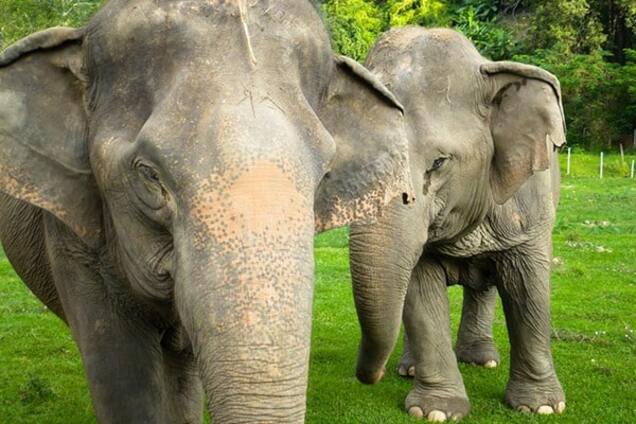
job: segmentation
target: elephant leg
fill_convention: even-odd
[[[459,362],[473,364],[490,368],[495,368],[500,362],[500,357],[495,345],[492,330],[497,297],[497,291],[495,286],[491,286],[486,290],[476,290],[465,286],[463,290],[463,302],[462,315],[458,332],[455,351]]]
[[[202,422],[204,397],[202,384],[198,374],[198,370],[196,366],[195,359],[190,348],[179,352],[164,347],[163,352],[164,373],[167,392],[168,393],[167,406],[170,418],[167,422],[183,424],[198,424]]]
[[[172,424],[166,406],[168,398],[162,361],[161,342],[161,333],[151,324],[146,311],[125,292],[120,292],[116,277],[109,275],[107,270],[98,271],[98,262],[92,252],[55,218],[48,216],[46,222],[47,232],[46,243],[51,269],[68,324],[80,351],[97,418],[101,424],[137,423]]]
[[[449,419],[460,419],[468,414],[470,406],[452,346],[448,297],[445,271],[436,260],[423,257],[416,267],[407,292],[404,314],[404,321],[409,343],[409,348],[415,361],[415,384],[406,400],[406,409],[412,416],[425,417],[433,421]]]
[[[398,369],[398,374],[403,377],[415,377],[415,361],[410,349],[409,344],[408,336],[405,330],[404,335],[403,350],[399,364]]]
[[[496,261],[498,276],[498,289],[502,299],[511,346],[511,360],[509,381],[506,390],[506,402],[513,408],[526,412],[535,412],[540,414],[559,413],[565,409],[565,397],[554,368],[550,342],[550,248],[530,246],[524,246],[501,254]]]

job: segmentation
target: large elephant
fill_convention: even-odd
[[[363,334],[356,373],[361,381],[374,384],[382,377],[386,361],[393,348],[403,318],[415,369],[415,386],[406,399],[406,410],[412,415],[435,420],[463,418],[469,411],[469,403],[451,344],[447,284],[462,283],[466,288],[463,328],[478,335],[488,331],[491,306],[480,311],[479,306],[492,305],[493,285],[502,297],[511,345],[510,375],[505,398],[512,408],[541,413],[562,412],[566,401],[554,368],[550,345],[550,292],[551,236],[559,190],[559,173],[556,149],[565,143],[565,128],[559,81],[551,74],[537,67],[511,62],[492,62],[484,59],[466,38],[453,30],[409,28],[388,31],[371,51],[366,64],[404,104],[409,136],[410,166],[417,197],[414,207],[406,209],[395,201],[375,225],[352,225],[350,243],[351,265],[356,305]]]
[[[0,236],[8,258],[30,289],[69,326],[81,352],[97,417],[101,423],[195,423],[201,421],[204,393],[215,423],[300,422],[304,421],[314,279],[313,242],[314,232],[373,218],[394,196],[406,202],[412,195],[401,105],[381,83],[355,62],[332,55],[328,36],[314,6],[307,0],[191,0],[110,0],[83,29],[52,28],[20,40],[0,56],[0,191]]]

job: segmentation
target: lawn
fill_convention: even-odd
[[[495,332],[503,363],[495,371],[468,366],[461,367],[473,409],[465,423],[520,423],[543,422],[576,423],[636,423],[636,278],[636,180],[617,177],[574,177],[563,178],[561,204],[554,236],[556,259],[553,272],[553,344],[556,366],[568,399],[566,415],[558,417],[533,417],[510,411],[502,402],[508,367],[508,344],[501,307],[496,311]],[[95,422],[78,352],[66,327],[40,304],[20,282],[5,257],[0,255],[0,415],[0,424],[34,423],[63,424]],[[404,399],[412,384],[396,375],[395,370],[399,347],[390,360],[388,376],[377,386],[363,386],[353,377],[359,332],[352,300],[348,262],[346,230],[337,230],[316,237],[316,286],[313,339],[308,400],[307,423],[413,423],[402,411]],[[596,161],[592,155],[576,154],[573,158],[578,174],[594,175]],[[461,302],[461,288],[450,288],[453,324],[457,325]],[[620,159],[610,156],[610,163]]]

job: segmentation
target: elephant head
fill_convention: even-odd
[[[413,208],[407,210],[395,202],[376,224],[351,226],[351,263],[356,303],[363,334],[358,365],[358,376],[362,381],[372,383],[379,380],[398,334],[404,297],[412,271],[426,246],[455,240],[475,228],[493,208],[502,206],[534,175],[539,179],[551,165],[554,150],[565,143],[565,127],[559,82],[553,75],[537,67],[513,62],[492,62],[482,57],[468,39],[453,30],[408,27],[389,31],[379,40],[368,57],[367,65],[398,98],[405,107],[410,156],[410,164],[417,200]]]
[[[106,262],[121,279],[108,282],[154,313],[157,320],[174,320],[189,338],[215,422],[300,422],[304,417],[310,338],[313,279],[313,238],[315,231],[372,219],[394,197],[412,198],[401,105],[375,77],[350,60],[333,56],[322,22],[309,1],[202,1],[110,0],[84,29],[52,28],[20,40],[0,56],[0,191],[44,210],[67,226],[100,263]]]

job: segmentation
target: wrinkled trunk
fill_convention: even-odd
[[[362,336],[357,367],[357,376],[363,383],[374,384],[382,378],[387,360],[395,345],[399,333],[405,296],[413,269],[421,255],[427,232],[422,226],[418,207],[405,207],[394,201],[376,224],[361,226],[357,225],[351,226],[350,249],[351,269],[355,302],[362,332]]]
[[[313,219],[311,204],[297,193],[284,189],[284,180],[271,177],[273,171],[266,166],[267,172],[260,172],[244,184],[236,183],[229,193],[216,201],[204,196],[204,201],[195,205],[192,212],[193,227],[176,237],[182,247],[177,249],[177,270],[175,295],[179,315],[190,336],[214,423],[300,423],[304,421],[310,342],[313,289]]]

